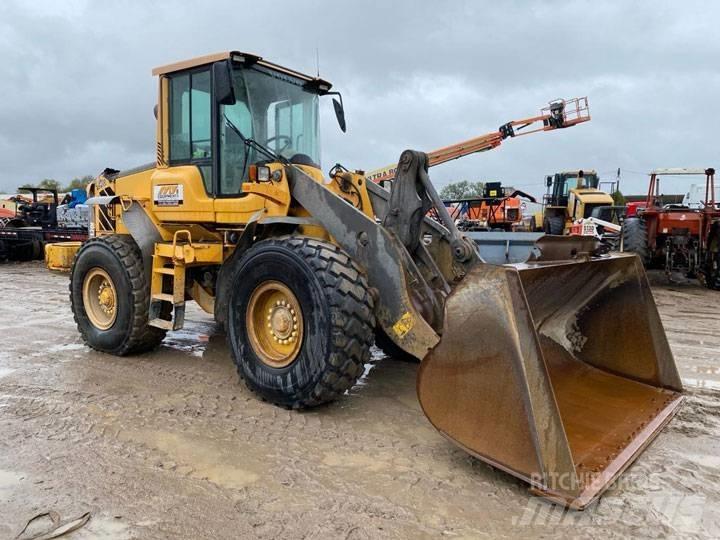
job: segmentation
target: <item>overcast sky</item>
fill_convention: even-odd
[[[0,191],[13,191],[19,184],[53,177],[63,182],[77,176],[96,174],[106,166],[122,169],[151,161],[154,155],[154,119],[152,113],[157,87],[150,70],[156,65],[233,48],[255,53],[277,63],[315,74],[318,49],[321,75],[343,93],[349,132],[339,132],[328,100],[322,106],[323,168],[340,161],[348,167],[369,170],[394,162],[405,147],[427,151],[491,131],[507,121],[535,114],[550,99],[588,95],[593,121],[578,127],[511,140],[492,152],[466,157],[431,170],[431,177],[438,187],[452,180],[498,180],[537,194],[543,193],[543,175],[564,169],[594,168],[611,180],[620,166],[625,194],[645,191],[647,171],[654,167],[719,166],[717,123],[720,118],[720,3],[714,2],[626,2],[481,2],[239,1],[153,2],[5,1],[0,4],[0,53],[2,81],[0,104]],[[679,183],[664,192],[683,192]]]

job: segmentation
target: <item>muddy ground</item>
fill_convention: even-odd
[[[441,437],[422,415],[414,391],[416,366],[386,358],[377,350],[362,382],[338,403],[306,413],[285,411],[259,401],[238,381],[223,337],[210,318],[195,308],[188,310],[186,330],[169,335],[158,351],[133,358],[117,358],[93,352],[81,343],[67,303],[67,275],[48,273],[39,262],[0,266],[0,539],[15,537],[30,517],[53,508],[66,520],[91,511],[91,521],[70,538],[361,538],[666,537],[719,537],[720,525],[720,295],[693,284],[666,285],[661,276],[654,278],[654,292],[689,395],[685,407],[615,487],[585,513],[567,512],[530,496],[525,484],[466,455]]]

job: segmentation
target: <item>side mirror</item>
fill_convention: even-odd
[[[552,186],[553,180],[552,176],[547,176],[546,179],[546,185],[547,187],[551,187]]]
[[[212,74],[214,93],[214,98],[217,103],[223,105],[232,105],[236,103],[233,84],[231,67],[229,61],[226,60],[217,62],[212,65]]]
[[[336,95],[339,97],[339,101],[333,97],[333,105],[337,120],[340,128],[342,132],[346,132],[346,122],[344,112],[344,107],[343,103],[342,96],[339,92],[328,92],[324,95]]]
[[[339,101],[333,98],[333,105],[338,123],[340,128],[342,132],[346,132],[346,122],[344,112],[344,108],[342,102],[342,97],[340,97],[341,101]]]

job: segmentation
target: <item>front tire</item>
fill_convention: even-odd
[[[70,300],[76,324],[86,344],[99,351],[121,356],[149,351],[157,347],[165,336],[164,330],[148,326],[148,319],[150,299],[150,287],[147,281],[139,248],[131,237],[120,235],[109,235],[88,240],[78,252],[73,263],[70,280]]]
[[[565,222],[564,217],[556,215],[554,216],[547,216],[544,218],[543,229],[546,234],[555,235],[563,235]]]
[[[720,256],[716,253],[713,258],[711,262],[709,263],[709,267],[704,277],[704,283],[706,287],[712,290],[716,290],[720,291]]]
[[[720,223],[714,223],[708,236],[706,250],[706,261],[703,281],[706,287],[713,290],[720,290]]]
[[[302,409],[333,401],[354,385],[369,360],[374,328],[373,305],[365,276],[345,252],[331,243],[302,236],[290,236],[262,241],[250,248],[241,258],[231,277],[232,288],[228,302],[227,331],[230,349],[239,374],[250,390],[271,403],[288,408]]]
[[[645,266],[647,266],[650,260],[650,255],[648,243],[648,237],[647,228],[644,220],[637,218],[629,218],[624,221],[622,229],[623,241],[623,251],[635,253],[639,256]]]

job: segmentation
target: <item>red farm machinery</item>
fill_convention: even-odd
[[[663,268],[668,276],[679,271],[691,278],[698,277],[708,288],[720,290],[720,205],[715,199],[715,169],[670,168],[653,170],[650,174],[650,182],[644,207],[638,208],[636,216],[626,219],[623,226],[623,250],[638,253],[647,268]],[[705,199],[696,207],[692,208],[684,204],[673,204],[661,205],[660,176],[686,176],[701,175],[705,177]]]

